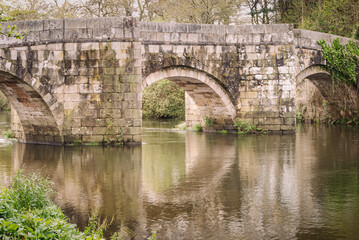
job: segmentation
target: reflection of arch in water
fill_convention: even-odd
[[[16,127],[13,123],[13,129],[16,137],[22,141],[26,142],[45,143],[51,143],[62,142],[61,131],[58,125],[62,124],[62,118],[60,114],[55,117],[54,113],[60,113],[61,106],[53,96],[49,89],[47,89],[41,82],[48,79],[34,78],[25,72],[27,71],[20,65],[17,65],[2,59],[0,62],[0,89],[9,100],[19,119],[19,123]]]
[[[359,96],[356,90],[352,87],[342,83],[336,83],[333,85],[332,81],[332,77],[329,72],[324,70],[321,65],[313,65],[303,70],[298,74],[296,78],[297,82],[297,86],[307,79],[314,85],[321,95],[329,105],[328,112],[334,117],[340,117],[334,115],[338,115],[340,110],[343,109],[351,110],[354,114],[359,116]]]
[[[205,116],[215,119],[217,125],[224,126],[233,124],[233,120],[236,116],[236,106],[230,95],[220,82],[212,76],[196,69],[178,66],[173,68],[173,67],[160,70],[149,75],[142,81],[142,89],[160,80],[165,79],[173,81],[186,91],[186,124],[190,127],[201,122]]]

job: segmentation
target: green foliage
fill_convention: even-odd
[[[242,119],[236,119],[235,126],[237,129],[238,133],[243,134],[247,134],[252,132],[254,127],[249,124],[249,123]]]
[[[339,35],[348,37],[352,37],[359,20],[358,9],[359,11],[359,1],[355,0],[320,0],[322,1],[314,0],[293,0],[289,1],[283,0],[279,0],[279,3],[277,11],[277,19],[283,23],[293,23],[297,29],[299,28]]]
[[[82,140],[74,140],[73,142],[74,144],[78,144],[81,145],[83,143]]]
[[[98,211],[94,211],[91,215],[89,219],[89,222],[87,227],[85,227],[84,232],[85,235],[87,236],[91,236],[92,239],[96,239],[103,235],[104,230],[108,227],[107,221],[105,220],[101,222],[101,220]]]
[[[202,132],[202,130],[203,130],[201,125],[200,124],[196,124],[192,129],[193,131],[198,132]]]
[[[296,122],[298,123],[302,123],[306,120],[305,119],[304,115],[307,109],[307,107],[306,106],[302,106],[296,113]]]
[[[15,137],[11,129],[9,129],[3,132],[4,137],[5,136],[10,139]]]
[[[326,65],[322,67],[332,75],[333,82],[336,80],[344,83],[348,85],[352,85],[356,84],[356,77],[357,73],[356,70],[359,63],[359,49],[354,42],[350,41],[345,47],[340,43],[339,38],[335,38],[331,44],[327,44],[325,40],[318,41],[318,43],[322,48],[323,56],[326,61]]]
[[[90,219],[90,225],[89,230],[82,234],[76,227],[76,225],[70,223],[68,218],[62,212],[52,201],[51,198],[55,193],[51,188],[51,182],[35,175],[27,176],[23,176],[19,170],[14,178],[10,188],[2,188],[0,195],[0,239],[90,239],[88,240],[102,238],[103,229],[102,224],[97,224],[98,218]]]
[[[221,130],[220,133],[223,134],[228,134],[229,133],[228,130]]]
[[[359,40],[359,24],[358,24],[354,26],[353,35],[352,33],[352,38],[355,39]]]
[[[214,126],[215,122],[215,119],[205,116],[203,120],[204,120],[204,124],[206,127],[210,127]]]
[[[143,117],[148,118],[179,118],[184,119],[185,113],[185,106],[184,91],[181,89],[174,83],[166,79],[164,79],[152,84],[143,91]]]
[[[153,231],[151,237],[148,238],[148,240],[157,240],[156,231]]]
[[[1,23],[0,24],[0,35],[5,35],[8,37],[13,37],[17,39],[21,39],[26,35],[26,31],[24,32],[17,32],[17,27],[18,26],[14,25],[13,26],[7,25],[7,31],[3,31],[3,27]],[[0,6],[0,22],[7,22],[12,20],[14,20],[6,15],[7,8],[1,5]]]

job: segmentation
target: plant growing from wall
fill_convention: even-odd
[[[3,131],[3,135],[7,137],[9,139],[10,139],[15,137],[11,129],[6,130],[8,131]]]
[[[296,112],[296,122],[299,123],[303,123],[305,120],[304,114],[306,113],[307,108],[304,104],[301,108],[298,109],[301,109]]]
[[[236,119],[235,124],[236,129],[237,127],[237,132],[240,134],[246,134],[251,133],[256,130],[256,126],[253,126],[246,121],[242,119]]]
[[[206,127],[210,127],[214,126],[215,122],[215,119],[205,116],[203,119],[204,123],[204,124]]]
[[[333,83],[336,81],[344,83],[348,85],[355,85],[356,83],[357,69],[359,65],[359,49],[355,42],[351,41],[344,46],[340,42],[338,37],[332,41],[334,42],[328,44],[324,39],[317,42],[322,47],[323,57],[326,61],[326,65],[323,66],[324,69],[329,72],[332,76]]]
[[[193,127],[193,131],[198,132],[202,132],[202,130],[203,130],[201,125],[199,124],[197,124]]]

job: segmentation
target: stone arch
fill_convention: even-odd
[[[233,121],[237,114],[236,106],[227,90],[212,76],[196,69],[180,66],[182,67],[174,67],[162,69],[150,74],[142,80],[142,91],[145,87],[163,79],[167,79],[174,82],[186,91],[186,121],[188,128],[202,122],[204,117],[214,118],[216,123],[216,128],[228,128],[233,125]]]
[[[15,116],[17,116],[19,121],[12,125],[16,138],[23,142],[32,143],[62,143],[62,135],[59,126],[62,122],[62,117],[55,117],[54,111],[59,113],[60,108],[59,104],[52,94],[48,92],[44,86],[40,83],[39,79],[32,78],[21,65],[2,59],[0,63],[0,89],[9,100],[13,108],[16,112]]]
[[[322,68],[322,65],[312,65],[303,70],[297,75],[296,79],[297,84],[297,88],[307,79],[315,86],[317,90],[325,100],[328,104],[327,109],[332,118],[339,118],[340,110],[345,109],[350,110],[350,112],[356,116],[359,116],[359,96],[356,90],[352,87],[342,83],[336,83],[333,85],[332,81],[332,77],[329,72],[328,72]]]

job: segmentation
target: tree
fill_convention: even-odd
[[[340,35],[348,37],[352,37],[357,30],[357,26],[359,23],[359,1],[355,0],[280,0],[278,3],[277,15],[279,16],[279,22],[288,23],[294,23],[296,27],[317,31]]]
[[[45,0],[25,0],[21,1],[15,0],[9,0],[7,6],[9,10],[8,13],[12,20],[24,20],[45,19],[50,17],[50,15],[49,14],[53,8],[53,4]]]
[[[71,3],[73,1],[69,0],[65,0],[61,3],[60,4],[59,0],[52,0],[54,1],[54,5],[55,11],[51,11],[53,12],[48,15],[54,18],[76,18],[78,15],[76,7]]]
[[[248,8],[249,6],[252,22],[252,24],[268,24],[272,22],[276,22],[276,16],[277,6],[278,2],[275,0],[246,0],[247,4]]]
[[[153,0],[76,0],[75,5],[78,10],[80,16],[85,17],[108,17],[125,16],[129,16],[138,17],[140,21],[148,19],[148,9],[150,5],[156,1]]]
[[[176,0],[160,0],[149,6],[155,9],[152,13],[154,13],[151,16],[153,21],[170,21],[190,23],[213,24],[228,24],[233,22],[239,11],[239,6],[242,1],[238,0],[184,0],[180,1]]]
[[[13,20],[12,18],[8,16],[8,9],[6,5],[3,5],[1,2],[0,7],[0,36],[5,35],[8,37],[13,37],[17,39],[21,39],[26,34],[26,30],[25,32],[17,32],[16,29],[17,29],[16,25],[11,25],[13,26],[7,25],[7,29],[5,32],[3,29],[3,22],[7,22]]]
[[[185,114],[185,100],[184,91],[178,86],[174,83],[167,79],[163,79],[145,88],[143,92],[143,117],[150,118],[184,118]]]

